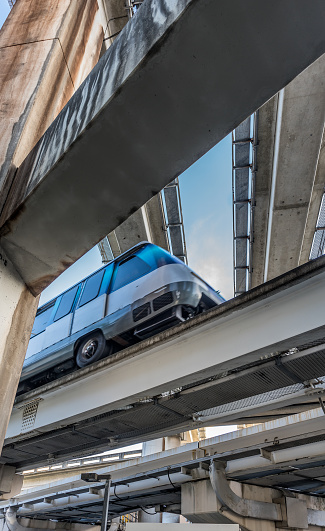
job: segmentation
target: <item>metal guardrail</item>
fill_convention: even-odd
[[[250,289],[251,285],[252,261],[253,231],[255,194],[256,155],[257,139],[257,126],[258,114],[256,113],[249,117],[233,131],[232,163],[233,173],[233,239],[234,279],[234,292],[236,296]]]

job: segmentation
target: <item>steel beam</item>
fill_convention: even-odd
[[[17,171],[1,217],[1,245],[32,292],[36,295],[65,269],[213,146],[325,51],[324,27],[325,17],[323,1],[277,0],[270,2],[232,0],[227,2],[211,0],[156,0],[144,3],[139,12],[126,26]]]

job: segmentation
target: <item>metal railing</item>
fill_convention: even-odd
[[[232,170],[233,180],[232,184],[233,194],[233,249],[234,271],[234,291],[235,297],[251,288],[252,264],[253,235],[255,193],[256,156],[257,142],[257,128],[258,114],[257,112],[248,118],[233,131],[232,138]]]

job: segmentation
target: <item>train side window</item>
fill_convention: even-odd
[[[31,335],[31,339],[32,338],[44,331],[46,328],[52,313],[54,304],[55,304],[55,300],[51,305],[44,308],[44,310],[37,314],[34,323]]]
[[[80,307],[86,304],[92,300],[96,298],[99,292],[103,277],[105,271],[102,269],[95,274],[90,277],[86,282],[81,298],[79,305]]]
[[[78,286],[75,286],[64,294],[61,299],[60,303],[55,315],[54,320],[55,321],[57,321],[62,318],[69,314],[71,312],[75,298],[78,288]]]
[[[152,267],[147,263],[143,260],[137,256],[131,256],[118,264],[113,283],[111,291],[115,291],[123,287],[128,284],[152,271]]]

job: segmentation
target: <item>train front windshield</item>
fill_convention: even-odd
[[[112,281],[111,292],[113,292],[157,269],[160,267],[170,264],[184,264],[180,260],[172,256],[162,249],[149,244],[136,251],[135,253],[127,257],[123,261],[117,262]]]

